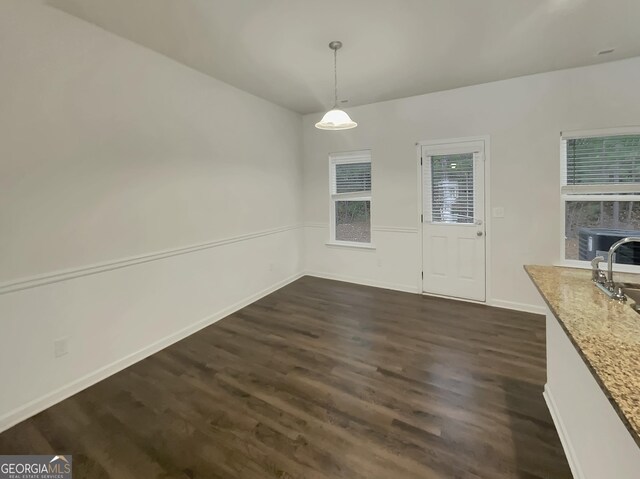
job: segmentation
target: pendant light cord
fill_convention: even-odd
[[[334,49],[334,109],[337,109],[337,49]]]

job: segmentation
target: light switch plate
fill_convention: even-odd
[[[63,337],[65,338],[61,338],[54,341],[54,356],[55,358],[59,358],[68,354],[68,337]]]
[[[504,208],[505,207],[494,207],[493,210],[493,217],[496,218],[503,218],[505,213]]]

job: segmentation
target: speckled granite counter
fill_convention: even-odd
[[[640,447],[640,316],[628,305],[611,300],[592,284],[590,271],[581,269],[546,266],[525,266],[525,269],[568,336],[602,388],[637,443]],[[622,274],[618,273],[614,279],[640,284],[640,275]]]

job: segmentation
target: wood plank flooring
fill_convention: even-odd
[[[404,478],[535,479],[571,479],[571,474],[542,396],[545,373],[544,318],[540,316],[314,278],[306,277],[0,434],[0,454],[73,454],[74,478],[219,478],[400,479]]]

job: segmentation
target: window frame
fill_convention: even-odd
[[[366,249],[374,249],[373,242],[373,229],[372,225],[373,209],[373,166],[371,149],[342,152],[338,152],[329,154],[329,206],[330,218],[329,239],[326,246],[342,246]],[[369,221],[370,229],[370,242],[345,241],[336,239],[336,201],[370,201],[370,217]],[[344,193],[334,193],[333,188],[336,181],[335,177],[336,165],[343,164],[350,164],[353,163],[369,163],[371,168],[371,189],[367,191]]]
[[[635,184],[631,183],[621,184],[600,184],[577,186],[567,185],[567,153],[566,146],[567,140],[586,138],[632,135],[640,135],[640,126],[629,127],[609,128],[561,132],[560,137],[560,241],[561,259],[559,265],[570,267],[591,269],[590,261],[566,259],[566,206],[567,202],[629,201],[640,202],[640,183]],[[631,265],[614,263],[614,269],[619,272],[640,273],[640,265]]]

